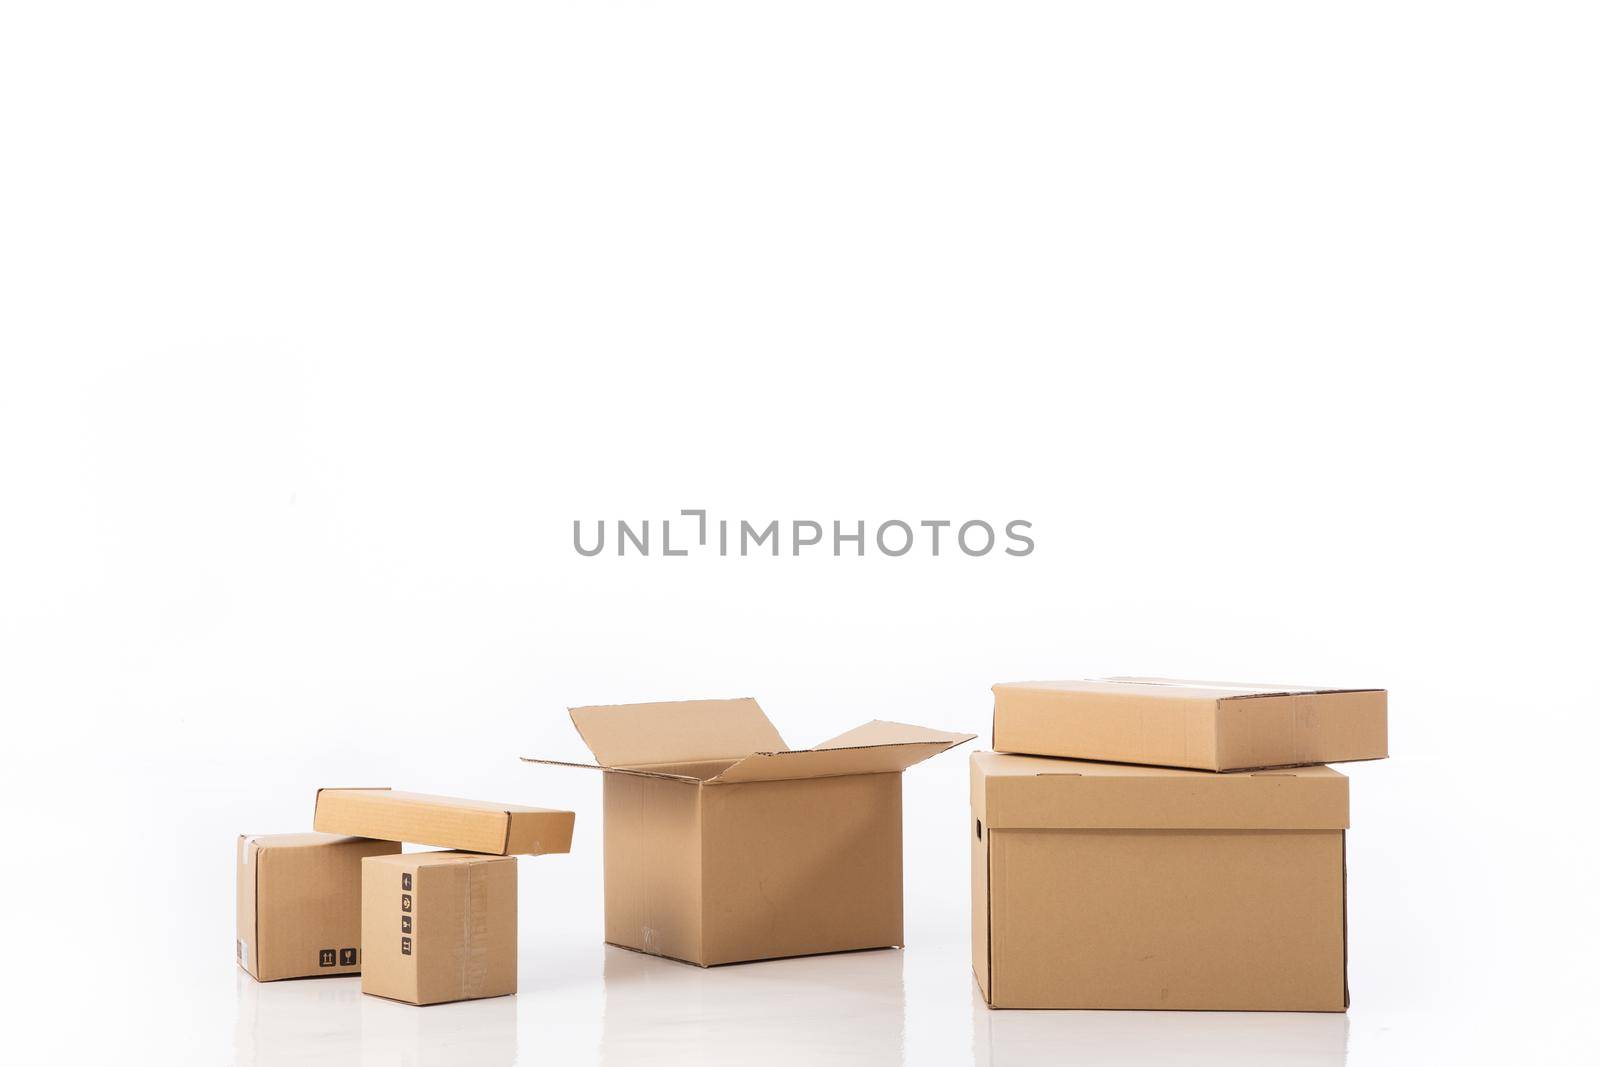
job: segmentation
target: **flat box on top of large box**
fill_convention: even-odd
[[[515,857],[442,850],[375,857],[362,864],[361,901],[362,944],[367,958],[362,973],[362,992],[419,1005],[503,996],[517,992],[517,862]]]
[[[496,855],[569,853],[575,813],[571,812],[380,789],[322,788],[317,793],[313,826],[316,830]]]
[[[364,857],[398,853],[398,843],[317,833],[239,836],[236,846],[236,958],[240,966],[259,981],[358,973],[361,964],[360,937],[361,864]]]
[[[869,723],[807,750],[790,750],[753,699],[735,699],[571,708],[573,723],[596,759],[596,765],[528,760],[604,770],[605,938],[609,943],[704,966],[755,960],[903,945],[901,771],[974,736],[881,721]]]
[[[971,758],[973,968],[986,1001],[995,1008],[1343,1011],[1347,1006],[1344,836],[1348,821],[1348,779],[1327,767],[1220,773],[978,752]]]
[[[993,748],[1006,752],[1224,771],[1377,759],[1387,757],[1387,693],[1380,689],[1327,689],[1261,684],[1118,677],[1098,680],[1006,683],[994,686]]]

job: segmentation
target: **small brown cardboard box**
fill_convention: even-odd
[[[320,831],[497,855],[569,853],[575,817],[572,812],[395,791],[388,789],[323,789],[317,793],[313,826]]]
[[[1348,779],[1329,768],[1217,773],[978,752],[971,757],[973,964],[985,1001],[997,1008],[1343,1011],[1347,1006],[1344,835],[1348,822]]]
[[[419,1005],[503,996],[517,992],[517,873],[515,857],[453,851],[377,856],[363,862],[361,882],[361,929],[365,962],[362,972],[362,992]]]
[[[1089,681],[1024,682],[995,685],[993,747],[1006,752],[1224,771],[1377,759],[1387,757],[1387,693],[1380,689],[1335,690],[1261,684],[1116,677]]]
[[[239,836],[236,847],[236,958],[240,966],[259,981],[358,973],[361,962],[360,946],[361,864],[364,857],[398,853],[397,843],[317,833]]]
[[[752,698],[574,708],[570,716],[597,764],[563,764],[604,770],[605,940],[612,944],[704,966],[754,960],[903,945],[901,771],[974,736],[880,721],[867,724],[808,750],[791,751]]]

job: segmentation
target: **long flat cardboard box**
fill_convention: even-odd
[[[1221,773],[978,752],[971,756],[973,967],[986,1002],[993,1008],[1345,1011],[1347,1004],[1344,840],[1348,819],[1348,779],[1327,767]]]
[[[569,853],[574,822],[574,812],[371,788],[324,788],[317,792],[313,827],[319,831],[497,855]]]
[[[904,945],[902,859],[901,772],[974,736],[876,720],[807,750],[790,750],[754,699],[673,702],[570,709],[573,722],[597,761],[591,765],[525,758],[531,761],[604,771],[605,940],[612,944],[701,966]]]
[[[1219,771],[1307,765],[1377,759],[1387,757],[1387,692],[1381,689],[1330,689],[1264,684],[1119,677],[1096,680],[1004,683],[994,686],[993,744],[997,751]]]

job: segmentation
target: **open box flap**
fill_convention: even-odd
[[[876,773],[897,773],[950,748],[974,739],[976,735],[941,731],[910,725],[875,720],[809,750],[760,752],[747,756],[708,780],[707,785]]]
[[[529,757],[519,757],[524,762],[554,766],[570,767],[644,777],[687,782],[698,784],[701,779],[691,776],[639,768],[617,767],[607,767],[602,765]]]
[[[600,766],[610,769],[633,768],[739,758],[754,752],[786,751],[788,747],[753,698],[705,700],[569,708],[572,721]]]
[[[836,749],[917,743],[942,743],[946,749],[974,739],[976,734],[942,731],[914,725],[881,720],[875,720],[813,746],[813,750]]]

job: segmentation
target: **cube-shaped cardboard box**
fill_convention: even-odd
[[[1335,689],[1269,684],[1122,677],[1092,680],[1003,683],[994,687],[993,746],[1002,752],[1224,771],[1378,759],[1387,757],[1387,693],[1381,689]]]
[[[1322,766],[1277,771],[1220,773],[978,752],[971,757],[973,966],[983,996],[995,1008],[1340,1011],[1347,1007],[1344,834],[1348,823],[1348,779]]]
[[[419,1005],[503,996],[517,992],[517,857],[453,851],[432,851],[373,857],[362,864],[361,929],[365,963],[362,973],[362,992]]]
[[[862,949],[903,946],[901,771],[975,736],[877,720],[807,750],[790,750],[753,698],[574,708],[570,716],[597,763],[576,765],[604,771],[605,940],[612,944],[703,966]]]
[[[241,967],[259,981],[358,973],[361,968],[361,870],[364,857],[399,853],[399,843],[320,833],[240,836],[236,845],[236,959]]]

